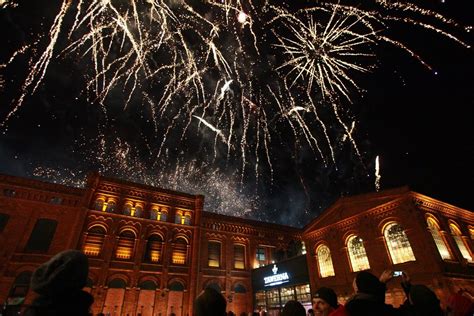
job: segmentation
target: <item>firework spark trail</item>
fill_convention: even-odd
[[[380,182],[381,178],[380,173],[379,156],[377,156],[375,162],[375,188],[377,192],[380,191]]]
[[[110,96],[119,90],[124,94],[123,109],[130,110],[126,107],[138,98],[150,108],[155,134],[162,138],[154,160],[157,164],[170,147],[175,147],[173,133],[178,132],[181,143],[192,129],[193,116],[216,133],[212,141],[207,140],[205,152],[212,148],[214,163],[223,143],[227,146],[227,162],[240,159],[241,183],[247,169],[253,171],[257,180],[262,169],[262,154],[273,176],[271,153],[272,136],[290,131],[299,147],[308,145],[317,157],[321,157],[325,165],[329,159],[335,164],[334,140],[329,135],[330,124],[319,113],[319,107],[328,103],[333,105],[333,119],[346,131],[342,140],[349,139],[362,161],[356,142],[352,137],[354,127],[348,128],[344,116],[340,115],[335,100],[348,100],[350,105],[354,93],[361,90],[353,74],[369,72],[374,66],[373,46],[383,42],[404,51],[428,68],[432,69],[412,48],[383,32],[392,26],[409,26],[437,34],[467,48],[471,46],[449,30],[463,28],[458,23],[439,14],[410,3],[381,0],[376,1],[376,9],[320,2],[293,12],[284,5],[270,5],[267,0],[257,4],[249,0],[208,0],[200,6],[184,1],[151,0],[124,2],[114,0],[70,1],[64,0],[49,30],[49,43],[29,71],[13,109],[0,124],[2,127],[21,106],[28,95],[34,94],[44,79],[50,63],[57,57],[91,61],[91,67],[84,70],[89,101],[100,104],[106,120]],[[0,66],[0,70],[7,68],[16,56],[36,49],[42,43],[39,39],[36,43],[23,45],[10,57],[10,61]],[[271,62],[263,52],[280,56]],[[65,17],[71,11],[71,21],[66,26]],[[204,124],[204,117],[216,124]],[[262,63],[269,71],[259,71]],[[60,40],[63,29],[65,39]],[[250,168],[251,161],[257,165]]]
[[[344,143],[352,134],[355,128],[355,126],[356,122],[354,120],[351,125],[351,127],[348,133],[345,133],[342,138],[341,142]]]
[[[62,25],[65,15],[70,4],[69,0],[64,0],[59,12],[56,17],[49,32],[51,40],[44,51],[41,56],[32,67],[30,72],[28,75],[22,88],[22,92],[14,107],[7,115],[4,121],[0,122],[0,127],[4,127],[7,122],[22,105],[26,96],[29,94],[34,94],[36,90],[42,81],[53,56],[55,45],[61,30]]]

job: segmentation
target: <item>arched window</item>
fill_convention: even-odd
[[[397,223],[391,223],[385,227],[384,231],[384,235],[385,239],[393,264],[403,263],[416,260],[411,247],[410,243],[406,234],[402,226]]]
[[[176,212],[175,219],[175,224],[181,224],[184,219],[183,213],[181,211],[177,211],[179,212]]]
[[[123,215],[127,215],[130,216],[132,212],[132,204],[130,203],[126,203],[124,206],[123,211]]]
[[[441,233],[438,225],[434,219],[428,216],[427,221],[428,229],[429,229],[437,248],[440,255],[443,260],[448,260],[452,259],[451,255],[448,249],[446,242]]]
[[[191,225],[191,215],[190,213],[186,213],[183,219],[182,220],[182,224],[185,225]]]
[[[211,288],[215,290],[220,293],[221,292],[221,288],[219,284],[215,282],[213,282],[209,283],[206,287],[207,288]]]
[[[99,198],[95,201],[94,206],[94,210],[101,211],[103,210],[104,203],[104,199],[100,198]]]
[[[474,227],[470,226],[469,227],[469,231],[471,240],[473,240],[474,242]]]
[[[246,287],[241,284],[236,284],[233,289],[234,293],[238,293],[242,294],[247,293]]]
[[[142,290],[156,290],[157,286],[156,283],[150,280],[145,280],[147,281],[143,281],[137,286]]]
[[[208,266],[211,267],[220,267],[221,247],[221,243],[216,241],[209,241],[208,244]]]
[[[110,288],[121,289],[125,289],[127,284],[125,283],[127,282],[120,278],[116,278],[110,281],[109,280],[108,287]]]
[[[347,246],[350,260],[353,272],[355,272],[370,269],[370,267],[368,259],[362,238],[355,236],[351,236],[347,242]]]
[[[169,285],[169,290],[172,291],[177,291],[181,292],[185,290],[185,286],[182,283],[175,281],[173,282]]]
[[[134,210],[133,216],[135,217],[139,217],[140,218],[142,216],[143,208],[141,205],[137,205]]]
[[[233,248],[234,248],[234,269],[245,269],[245,247],[246,246],[242,245],[235,244]]]
[[[145,261],[155,263],[159,263],[161,260],[161,256],[163,244],[163,240],[160,235],[153,234],[148,238],[145,256]]]
[[[128,230],[125,230],[120,233],[117,244],[116,253],[116,259],[125,260],[130,260],[134,251],[135,235],[132,231]]]
[[[172,264],[177,264],[182,265],[186,264],[187,258],[187,252],[188,244],[186,240],[182,237],[178,237],[173,246],[172,257]]]
[[[93,226],[86,232],[83,246],[82,251],[88,256],[94,257],[99,256],[103,245],[106,233],[105,229],[100,226]]]
[[[316,252],[317,254],[317,259],[320,277],[322,278],[331,276],[335,276],[335,274],[332,260],[330,250],[326,245],[321,245],[317,248]]]
[[[113,200],[109,200],[107,203],[106,212],[111,213],[113,213],[115,210],[116,206],[116,202]]]
[[[462,234],[458,226],[451,222],[450,226],[450,230],[453,237],[456,243],[458,248],[460,251],[464,259],[465,259],[469,262],[473,262],[473,259],[471,254],[464,240],[463,239]]]

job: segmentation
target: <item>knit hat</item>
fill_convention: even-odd
[[[31,283],[31,288],[37,293],[41,295],[52,296],[60,296],[72,291],[77,291],[82,289],[87,283],[88,269],[88,258],[82,252],[75,250],[66,250],[56,255],[36,269],[32,276]]]
[[[320,287],[316,292],[314,296],[314,298],[319,298],[325,301],[331,306],[334,308],[338,308],[337,296],[335,292],[330,288],[324,287]]]
[[[281,316],[306,316],[306,311],[302,304],[300,302],[293,300],[289,300],[285,305],[281,313]]]
[[[378,295],[380,292],[382,287],[382,283],[380,282],[378,278],[369,272],[365,271],[362,271],[357,274],[355,281],[357,286],[358,292],[363,293],[375,295]]]

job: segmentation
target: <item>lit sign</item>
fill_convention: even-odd
[[[273,274],[272,276],[264,277],[264,282],[265,286],[272,286],[281,284],[289,282],[289,276],[287,272],[277,274],[278,270],[277,266],[275,264],[272,269]]]

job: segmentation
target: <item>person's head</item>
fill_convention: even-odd
[[[204,290],[201,293],[196,299],[194,304],[195,314],[197,316],[226,316],[226,301],[222,294],[216,290],[208,287]]]
[[[306,316],[306,311],[302,304],[297,301],[293,300],[289,300],[285,305],[282,311],[281,316]]]
[[[376,295],[380,293],[382,287],[382,283],[380,282],[378,278],[369,272],[365,271],[360,271],[356,276],[353,283],[354,291],[357,293],[364,293],[369,294]]]
[[[423,285],[412,285],[410,289],[409,296],[409,302],[412,304],[417,316],[418,315],[434,316],[443,315],[442,311],[440,307],[440,302],[434,292],[430,290],[427,286]]]
[[[337,299],[337,295],[332,289],[324,287],[320,287],[316,292],[312,300],[312,305],[315,316],[326,316],[332,311],[338,307]]]
[[[308,315],[310,316],[314,316],[314,311],[312,308],[308,310]]]
[[[78,291],[82,289],[86,285],[87,281],[89,267],[88,266],[88,257],[81,252],[76,250],[67,250],[57,254],[48,261],[44,263],[35,270],[32,276],[31,283],[32,290],[41,295],[50,296],[63,296],[68,293]]]

